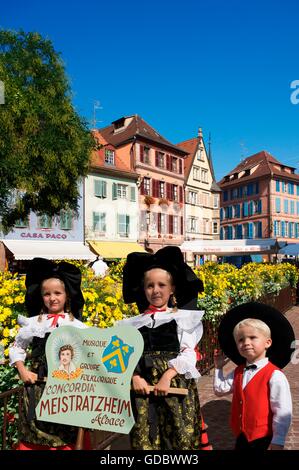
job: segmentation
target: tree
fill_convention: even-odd
[[[89,159],[94,142],[85,122],[75,111],[72,104],[70,88],[60,56],[54,49],[52,43],[35,32],[26,33],[22,31],[16,32],[0,30],[0,79],[5,85],[5,103],[0,105],[0,215],[2,219],[2,228],[6,233],[18,219],[26,219],[30,211],[51,216],[58,215],[61,209],[78,209],[78,182],[87,174]]]

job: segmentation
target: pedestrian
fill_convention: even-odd
[[[103,277],[107,274],[108,268],[109,270],[107,263],[106,263],[101,259],[98,256],[95,261],[90,265],[91,268],[94,272],[95,276],[98,276]]]
[[[128,255],[124,268],[123,285],[124,302],[129,303],[136,302],[142,314],[120,321],[117,325],[132,325],[141,332],[144,342],[144,351],[132,377],[132,396],[131,401],[135,420],[135,424],[131,432],[131,445],[134,450],[192,450],[200,448],[201,428],[201,414],[196,381],[200,376],[196,366],[196,353],[194,349],[200,340],[203,330],[201,320],[204,312],[196,310],[198,292],[202,291],[202,284],[190,267],[184,261],[182,253],[178,247],[163,247],[155,255],[135,252]],[[172,393],[170,387],[186,389],[187,396]],[[149,390],[153,385],[153,392]]]
[[[292,400],[288,381],[281,369],[287,365],[290,360],[293,350],[291,345],[295,338],[293,330],[287,319],[277,310],[267,305],[255,302],[249,302],[236,307],[231,310],[223,317],[219,329],[219,343],[226,356],[238,365],[235,370],[225,377],[223,375],[224,355],[221,350],[214,352],[215,373],[214,380],[214,392],[219,396],[233,392],[231,415],[231,426],[236,439],[235,450],[283,450],[291,421],[292,413]]]
[[[79,269],[70,263],[62,262],[58,264],[42,258],[34,258],[30,264],[26,276],[26,292],[25,301],[29,317],[19,316],[18,321],[21,326],[14,343],[9,351],[10,363],[16,368],[21,379],[24,383],[24,400],[22,412],[19,417],[20,423],[20,441],[16,450],[74,450],[78,428],[54,423],[40,421],[36,419],[35,408],[43,392],[47,375],[47,365],[45,353],[45,347],[48,336],[59,326],[73,326],[77,328],[87,328],[79,319],[84,302],[81,290],[81,273]],[[31,363],[30,369],[25,365],[26,357],[26,351],[30,344],[32,348],[30,357]],[[86,446],[90,445],[86,440]]]

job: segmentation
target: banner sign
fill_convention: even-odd
[[[41,398],[36,408],[36,416],[39,420],[120,433],[128,434],[134,423],[130,400],[130,394],[131,378],[143,350],[143,338],[137,329],[130,326],[115,327],[106,329],[93,328],[81,329],[70,326],[62,326],[53,331],[47,340],[46,353],[48,368],[48,378]]]

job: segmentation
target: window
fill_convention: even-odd
[[[149,164],[150,162],[150,148],[148,147],[144,147],[144,163]]]
[[[276,180],[276,192],[280,192],[280,181],[278,180]]]
[[[201,176],[202,182],[206,182],[207,184],[208,180],[208,170],[202,169],[201,172]]]
[[[150,178],[144,177],[143,182],[143,194],[146,195],[150,195]]]
[[[200,168],[196,167],[193,167],[193,178],[196,180],[200,181]]]
[[[189,191],[188,194],[188,203],[196,205],[197,203],[197,192],[193,191]]]
[[[107,196],[107,185],[106,181],[95,179],[94,182],[94,195],[97,197],[106,198]]]
[[[157,165],[155,165],[162,169],[164,169],[165,166],[164,161],[164,153],[160,152],[157,152]]]
[[[118,234],[122,237],[128,237],[129,235],[130,216],[129,216],[125,214],[118,214],[117,217]]]
[[[179,233],[178,218],[178,216],[173,216],[173,234],[174,234],[178,235]]]
[[[166,234],[167,232],[167,215],[162,213],[160,215],[160,221],[161,227],[160,225],[161,234]]]
[[[114,159],[114,151],[110,149],[105,149],[105,164],[109,165],[113,165],[115,164]]]
[[[281,203],[280,198],[276,198],[275,201],[275,209],[277,213],[280,213],[281,211]]]
[[[203,148],[199,148],[197,154],[197,159],[201,161],[204,161],[204,155]]]
[[[218,195],[214,195],[213,200],[213,205],[214,209],[217,209],[219,206],[219,197]]]
[[[93,212],[93,231],[106,232],[106,214],[104,213]]]
[[[178,202],[178,187],[177,185],[173,185],[173,201]]]
[[[197,232],[197,218],[193,217],[190,217],[188,221],[188,230],[189,232],[193,232],[193,233]]]
[[[19,219],[16,221],[15,222],[14,226],[18,228],[28,227],[29,226],[29,222],[28,218],[24,218],[26,219]]]
[[[52,217],[49,216],[44,214],[45,215],[41,215],[38,219],[38,222],[39,228],[47,229],[52,228]]]
[[[172,157],[172,170],[173,172],[177,172],[178,170],[178,159],[176,157]]]
[[[217,222],[213,222],[213,234],[218,234],[218,223]]]
[[[122,184],[118,184],[117,187],[117,197],[121,199],[126,199],[127,197],[127,186]]]
[[[71,230],[72,228],[72,223],[73,215],[72,211],[68,210],[62,210],[60,213],[60,229],[65,230]]]
[[[160,198],[164,198],[165,196],[165,183],[163,181],[159,181],[159,196]]]

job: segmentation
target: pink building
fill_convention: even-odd
[[[171,143],[164,138],[138,115],[123,117],[115,121],[109,127],[98,129],[105,141],[114,146],[119,156],[123,161],[132,163],[132,168],[139,176],[138,186],[139,190],[139,243],[143,243],[146,249],[155,251],[165,245],[180,245],[184,238],[184,159],[187,153]]]
[[[299,175],[295,174],[295,168],[283,164],[266,151],[262,151],[245,159],[218,183],[222,190],[220,216],[221,224],[220,239],[270,238],[276,238],[281,241],[296,242],[299,238]]]

